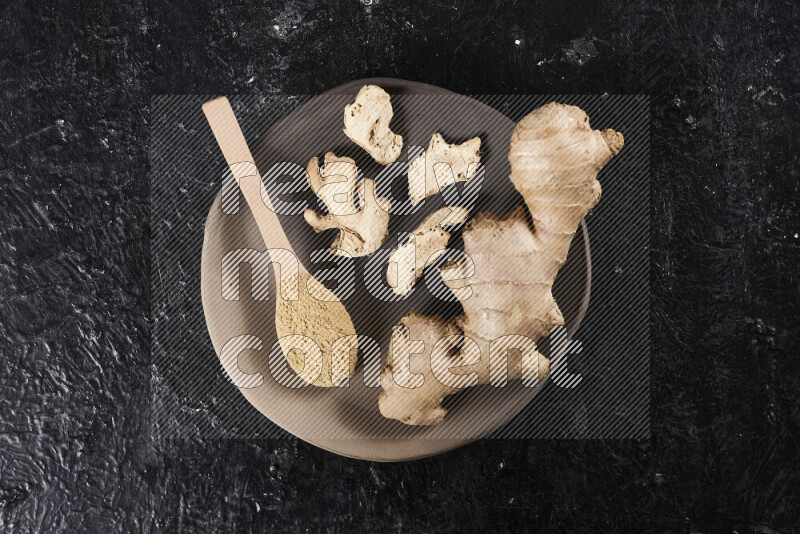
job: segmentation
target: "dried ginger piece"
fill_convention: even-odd
[[[324,165],[320,170],[318,158],[312,158],[307,167],[307,179],[311,188],[328,208],[329,214],[323,215],[310,208],[305,210],[304,217],[317,233],[327,229],[336,228],[340,230],[330,247],[333,254],[342,256],[349,255],[354,257],[367,255],[378,249],[388,234],[388,224],[391,205],[386,198],[376,197],[374,180],[364,179],[357,187],[358,170],[352,158],[335,156],[331,151],[324,156]]]
[[[475,175],[480,159],[480,147],[481,141],[479,137],[475,137],[459,145],[448,144],[440,133],[434,133],[427,149],[410,163],[408,171],[409,187],[409,196],[414,206],[425,198],[439,192],[442,188],[458,182],[464,182],[469,180]]]
[[[396,295],[407,294],[422,275],[426,266],[436,261],[444,253],[451,234],[443,228],[463,223],[467,218],[470,212],[464,207],[445,207],[436,211],[427,217],[413,233],[409,235],[407,240],[393,251],[389,258],[389,265],[387,269],[387,281]]]
[[[381,88],[372,84],[362,87],[353,103],[345,107],[344,116],[344,133],[354,142],[367,151],[379,164],[386,165],[395,161],[401,153],[403,142],[402,136],[393,133],[388,126],[393,116],[390,96]]]
[[[581,220],[599,200],[601,189],[596,177],[605,164],[620,151],[624,143],[622,135],[612,130],[592,131],[587,115],[579,108],[551,102],[520,120],[512,136],[509,154],[512,184],[522,194],[533,221],[528,221],[526,210],[521,205],[507,215],[481,214],[468,224],[463,233],[465,252],[474,264],[474,275],[469,283],[473,293],[462,302],[464,313],[450,321],[411,312],[401,320],[400,326],[406,327],[411,338],[424,341],[424,352],[413,355],[415,368],[425,381],[421,387],[403,387],[392,375],[392,368],[398,367],[390,350],[390,363],[382,370],[379,407],[383,415],[413,425],[439,424],[446,414],[440,403],[447,396],[462,390],[443,383],[434,377],[437,361],[432,353],[436,336],[445,331],[461,330],[464,348],[475,343],[480,351],[480,361],[469,368],[477,373],[477,384],[490,381],[490,348],[507,349],[516,345],[505,343],[505,336],[523,336],[534,343],[565,322],[551,292],[556,275],[566,259],[571,241]],[[532,368],[536,378],[545,379],[549,371],[549,360],[532,349],[522,353],[524,358],[509,362],[508,379],[520,378],[526,363],[539,363]],[[462,365],[463,355],[452,354],[451,365]],[[444,281],[448,287],[456,287],[455,283]],[[458,264],[449,269],[462,269]]]

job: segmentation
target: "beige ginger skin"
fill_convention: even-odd
[[[464,262],[441,269],[444,279],[461,301],[464,313],[450,320],[438,316],[428,317],[412,311],[403,318],[393,334],[389,360],[381,375],[380,411],[386,417],[411,425],[433,425],[441,423],[447,412],[440,404],[444,398],[463,389],[437,380],[444,364],[461,369],[452,373],[474,373],[475,379],[464,385],[484,384],[490,381],[490,349],[504,351],[515,346],[498,338],[513,335],[536,342],[565,321],[550,291],[558,271],[565,261],[571,241],[581,220],[599,201],[601,188],[596,176],[608,161],[621,150],[624,142],[622,135],[612,130],[592,130],[587,116],[580,108],[551,102],[521,119],[513,133],[510,145],[511,181],[523,197],[527,208],[520,206],[506,215],[482,213],[468,223],[463,233],[465,256],[472,260],[473,275],[467,281],[454,279],[469,270]],[[520,378],[524,361],[542,381],[549,375],[549,361],[536,351],[525,349],[522,360],[509,358],[508,379]],[[461,337],[461,344],[455,343],[448,358],[434,357],[435,369],[431,365],[433,345],[444,336]],[[424,342],[423,352],[411,354],[410,372],[395,358],[398,347],[406,347],[415,340]],[[418,387],[403,387],[410,382],[409,372],[418,374],[425,381]]]

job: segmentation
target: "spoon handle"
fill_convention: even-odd
[[[227,163],[249,206],[267,248],[275,249],[279,248],[294,252],[284,232],[261,180],[258,170],[228,99],[224,96],[204,103],[202,108]],[[301,272],[307,272],[301,263]]]

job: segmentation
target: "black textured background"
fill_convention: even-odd
[[[800,8],[792,1],[648,2],[424,2],[417,6],[396,0],[313,2],[133,2],[125,4],[10,0],[0,5],[0,299],[0,528],[10,532],[207,532],[284,530],[457,531],[557,530],[619,532],[797,532],[800,528],[800,366],[798,358],[800,219],[798,212],[799,55],[797,36]],[[298,441],[152,441],[148,435],[149,378],[148,129],[150,96],[161,93],[317,93],[349,80],[374,75],[401,77],[439,85],[461,93],[646,93],[652,96],[652,437],[646,441],[484,441],[442,456],[410,463],[382,465],[340,458]]]

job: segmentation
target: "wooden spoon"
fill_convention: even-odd
[[[312,276],[297,259],[264,188],[253,158],[227,97],[220,97],[201,105],[225,159],[251,211],[271,258],[277,286],[275,321],[277,335],[290,366],[307,382],[324,387],[339,386],[354,373],[356,359],[355,329],[347,310],[334,294]],[[337,347],[348,347],[349,366],[338,358],[332,366],[332,347],[337,340],[342,340]]]

